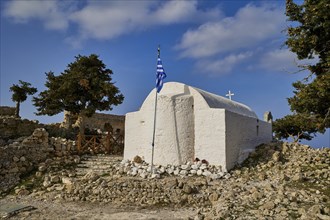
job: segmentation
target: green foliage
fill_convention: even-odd
[[[273,124],[273,130],[275,133],[275,137],[280,138],[284,138],[286,139],[290,137],[292,138],[294,142],[298,142],[301,139],[311,140],[314,136],[312,134],[317,132],[317,128],[314,126],[317,120],[316,118],[311,117],[308,115],[299,114],[295,114],[293,115],[288,115],[281,119],[277,119]]]
[[[36,93],[37,91],[37,89],[33,87],[31,87],[31,84],[27,82],[25,82],[21,80],[19,80],[19,84],[12,84],[14,85],[10,87],[10,91],[14,92],[13,93],[12,96],[12,100],[16,102],[23,102],[27,99],[27,95],[32,95]]]
[[[330,127],[330,74],[325,74],[317,77],[312,83],[308,84],[304,84],[301,82],[297,82],[293,83],[294,88],[295,86],[296,92],[294,90],[295,96],[288,99],[288,101],[291,107],[291,110],[296,112],[299,114],[308,115],[316,119],[311,122],[307,123],[313,123],[313,125],[317,130],[319,132],[325,132],[325,129]]]
[[[288,37],[286,44],[292,52],[296,53],[299,59],[310,59],[316,56],[320,59],[316,64],[307,65],[307,68],[313,73],[317,75],[329,73],[330,61],[330,5],[328,0],[305,0],[302,5],[298,5],[293,2],[293,0],[286,0],[286,15],[288,16],[288,20],[293,22],[293,26],[288,27],[287,33]]]
[[[17,103],[16,108],[16,116],[19,117],[19,115],[20,103],[25,101],[27,99],[27,95],[32,95],[36,93],[37,91],[37,89],[31,86],[31,84],[27,82],[20,80],[19,79],[19,84],[12,84],[14,85],[10,87],[10,91],[13,92],[12,96],[12,100]]]
[[[111,75],[114,73],[111,70],[106,68],[105,64],[99,59],[97,55],[93,54],[87,57],[79,55],[75,57],[75,61],[69,64],[66,70],[58,76],[55,76],[53,72],[46,73],[47,79],[45,85],[48,89],[40,93],[38,97],[33,97],[34,104],[38,110],[37,115],[54,115],[66,110],[76,114],[85,115],[89,117],[93,115],[96,110],[112,110],[112,105],[117,105],[122,103],[124,97],[112,81]]]
[[[319,60],[314,64],[302,65],[303,69],[308,69],[311,73],[311,77],[306,78],[304,82],[300,81],[293,83],[294,90],[294,96],[288,99],[289,104],[294,115],[290,115],[278,120],[274,124],[274,131],[277,137],[286,138],[290,136],[295,136],[299,139],[307,139],[309,140],[313,138],[312,134],[319,132],[324,133],[330,126],[330,34],[330,3],[326,0],[305,0],[303,4],[299,5],[294,3],[293,0],[286,0],[286,13],[288,20],[293,22],[292,26],[288,27],[287,31],[288,37],[286,44],[292,52],[296,53],[299,59],[313,59],[315,55]]]

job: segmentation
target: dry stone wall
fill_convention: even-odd
[[[0,106],[0,116],[15,116],[15,108],[13,107],[4,106]]]
[[[27,136],[31,135],[36,128],[42,127],[43,126],[36,121],[29,121],[31,120],[17,118],[13,116],[6,116],[0,115],[0,139],[12,139],[24,136]]]
[[[49,142],[54,152],[54,155],[59,157],[64,156],[66,156],[76,152],[77,150],[75,141],[63,138],[55,137],[51,137],[50,139],[49,137]]]
[[[30,172],[41,162],[45,160],[49,155],[50,150],[48,143],[48,134],[45,129],[41,128],[37,128],[30,137],[26,138],[22,141],[18,140],[9,145],[0,148],[0,193],[7,191],[19,183],[21,176]]]
[[[97,113],[93,116],[85,119],[86,127],[91,129],[96,128],[103,130],[107,123],[111,125],[114,132],[116,132],[116,131],[122,134],[124,132],[125,116],[113,115]]]
[[[107,130],[107,126],[111,125],[113,131],[122,134],[124,134],[125,126],[125,116],[120,115],[116,115],[99,113],[95,113],[92,117],[85,117],[84,122],[85,128],[92,129],[100,129],[101,131],[105,131]],[[80,120],[77,116],[70,114],[70,112],[65,111],[64,114],[64,119],[62,123],[62,127],[66,128],[70,127],[70,124],[74,126],[79,126]]]
[[[61,137],[66,138],[75,139],[78,132],[78,129],[71,129],[71,130],[61,127],[59,123],[55,124],[42,124],[35,120],[22,119],[11,115],[3,115],[3,110],[2,112],[3,107],[0,107],[0,146],[4,145],[7,142],[13,139],[17,139],[17,138],[30,136],[36,128],[45,128],[49,135],[53,137]]]
[[[10,144],[5,146],[0,146],[0,195],[5,192],[9,191],[19,183],[22,177],[28,174],[32,171],[38,168],[42,169],[40,165],[51,158],[56,157],[63,157],[70,156],[71,154],[76,152],[76,148],[75,141],[60,138],[48,137],[48,133],[45,128],[36,128],[30,137],[26,138],[22,137],[15,140]]]

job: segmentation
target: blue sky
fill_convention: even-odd
[[[45,72],[52,71],[57,75],[64,71],[66,67],[78,54],[87,55],[94,53],[114,72],[113,79],[125,97],[123,104],[114,108],[111,114],[123,114],[138,110],[145,98],[154,87],[155,82],[157,46],[161,45],[161,56],[167,76],[166,81],[178,81],[223,96],[230,90],[234,93],[233,100],[249,105],[261,119],[265,111],[271,111],[275,119],[291,113],[286,98],[293,96],[291,83],[304,78],[308,73],[293,73],[297,70],[296,63],[307,63],[312,61],[298,61],[295,55],[284,46],[286,36],[284,31],[288,24],[284,15],[285,1],[245,1],[241,0],[165,1],[137,0],[107,1],[103,0],[85,1],[70,0],[60,1],[21,1],[1,1],[1,39],[0,105],[13,106],[9,87],[21,80],[29,82],[41,92],[45,90]],[[35,110],[30,98],[21,105],[21,117],[38,120],[43,123],[62,122],[63,114],[50,117],[34,115]],[[316,147],[329,146],[330,136],[329,131],[324,135],[319,135],[310,144]]]

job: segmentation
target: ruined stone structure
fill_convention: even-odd
[[[5,139],[16,138],[24,136],[28,136],[32,134],[35,129],[42,126],[36,121],[32,121],[25,119],[17,118],[15,115],[15,107],[0,106],[0,139]]]
[[[0,116],[13,116],[13,117],[15,116],[15,112],[16,108],[15,107],[1,106],[0,107]]]
[[[248,107],[240,103],[228,99],[181,83],[172,82],[165,84],[158,96],[155,139],[154,163],[163,165],[170,164],[184,164],[197,158],[201,160],[205,160],[211,164],[217,165],[221,165],[224,170],[230,169],[236,164],[244,160],[253,149],[262,143],[266,143],[272,141],[272,128],[271,123],[259,120],[255,113]],[[151,161],[151,146],[154,121],[155,89],[148,96],[142,105],[140,110],[126,114],[124,159],[131,159],[137,155],[142,156],[149,164]]]
[[[38,128],[33,131],[32,136],[25,137],[21,137],[4,146],[0,144],[0,194],[9,190],[20,182],[20,177],[29,173],[38,167],[42,163],[48,159],[52,158],[55,156],[59,158],[61,157],[66,158],[66,156],[73,155],[77,152],[75,141],[59,138],[49,137],[49,135],[45,128]]]
[[[99,129],[102,131],[107,131],[109,127],[112,127],[113,132],[115,133],[124,134],[125,118],[125,116],[108,114],[100,113],[96,113],[91,117],[86,117],[84,120],[85,128],[92,129]],[[70,124],[74,126],[78,126],[80,122],[78,117],[71,114],[67,111],[65,111],[64,114],[64,121],[62,122],[62,126],[66,128],[70,126]]]
[[[0,147],[0,193],[9,189],[14,185],[18,183],[21,175],[30,172],[41,162],[45,160],[48,156],[50,151],[48,143],[48,134],[45,129],[39,128],[34,131],[32,135],[24,139],[21,143],[17,141],[11,144],[6,146]]]

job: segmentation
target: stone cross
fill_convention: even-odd
[[[227,95],[226,93],[227,98],[228,96],[231,101],[233,99],[231,98],[234,94],[235,93],[231,93],[230,89]]]

